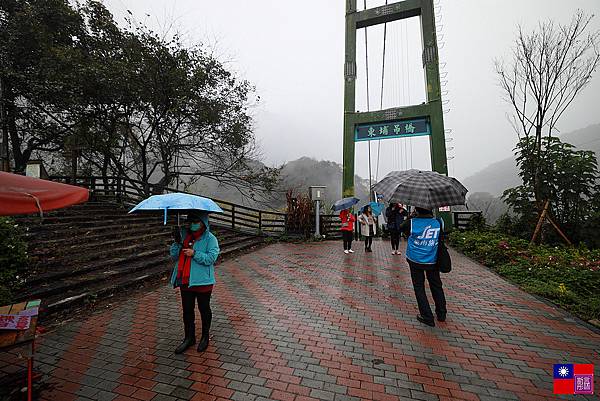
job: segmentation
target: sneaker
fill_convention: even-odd
[[[394,255],[396,254],[396,252],[394,249],[391,254]]]
[[[396,251],[396,255],[401,255],[402,254],[401,251],[397,250],[399,251]]]
[[[355,252],[351,249],[350,248],[349,253],[353,253]]]
[[[350,252],[348,250],[344,250],[344,253],[347,254]]]

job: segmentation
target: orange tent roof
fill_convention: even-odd
[[[69,206],[87,201],[89,197],[89,191],[85,188],[29,177],[3,172],[0,172],[0,215],[14,215],[40,213]]]

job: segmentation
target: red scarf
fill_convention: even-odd
[[[179,256],[177,275],[177,282],[184,285],[188,285],[189,281],[191,266],[192,257],[185,256],[183,252],[184,249],[193,249],[194,242],[200,238],[204,232],[206,228],[201,228],[200,230],[193,232],[190,231],[186,236],[181,250]]]

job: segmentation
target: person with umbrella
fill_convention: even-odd
[[[419,311],[417,320],[430,326],[435,326],[434,317],[425,290],[425,277],[427,277],[434,301],[438,321],[445,322],[447,313],[446,301],[438,265],[438,251],[440,238],[444,229],[443,220],[434,218],[432,209],[443,206],[464,205],[468,190],[456,179],[433,171],[410,170],[392,172],[374,186],[374,190],[381,194],[390,201],[414,205],[416,214],[401,224],[400,230],[408,235],[406,257],[410,267],[411,277]]]
[[[365,245],[365,252],[372,252],[372,242],[373,238],[376,234],[376,226],[372,210],[370,205],[363,206],[362,212],[358,219],[362,227]]]
[[[342,225],[341,229],[343,241],[344,252],[345,254],[354,253],[352,246],[354,226],[356,219],[354,215],[350,209],[345,209],[340,212],[340,217]]]
[[[209,345],[209,334],[212,318],[210,303],[213,287],[215,283],[214,264],[219,255],[220,250],[217,238],[211,233],[208,218],[208,213],[223,213],[222,209],[211,199],[187,193],[168,193],[151,196],[142,201],[128,212],[133,213],[162,212],[164,225],[167,223],[169,213],[176,212],[179,223],[179,213],[187,214],[187,227],[183,228],[177,227],[174,231],[175,240],[170,249],[170,257],[176,261],[170,281],[174,288],[180,288],[185,336],[183,342],[176,348],[175,353],[179,354],[196,343],[195,328],[195,314],[194,310],[196,301],[200,310],[202,325],[202,336],[197,348],[199,352],[203,352]]]
[[[435,326],[434,317],[425,291],[425,278],[426,276],[434,300],[437,319],[441,322],[445,321],[447,312],[445,296],[439,270],[436,264],[439,241],[444,228],[443,220],[434,218],[433,213],[430,209],[415,207],[416,215],[412,218],[404,221],[398,228],[407,236],[407,245],[406,256],[410,269],[411,277],[419,311],[417,320],[431,327]]]
[[[170,249],[170,255],[176,262],[172,273],[170,282],[174,288],[179,288],[181,297],[185,338],[175,350],[175,354],[180,354],[196,343],[195,320],[195,305],[197,301],[202,323],[201,338],[197,348],[198,352],[202,352],[207,349],[209,342],[209,334],[212,318],[212,313],[210,305],[212,290],[215,283],[214,264],[218,257],[220,250],[217,238],[210,231],[210,226],[208,220],[208,212],[190,211],[187,217],[187,226],[180,231]]]
[[[332,206],[332,211],[340,211],[339,216],[342,224],[341,227],[341,231],[343,240],[344,252],[345,254],[354,253],[351,247],[353,238],[354,224],[356,219],[350,208],[360,201],[357,197],[348,197],[336,201]]]

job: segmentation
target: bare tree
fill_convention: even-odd
[[[600,62],[600,31],[589,32],[590,23],[594,17],[579,10],[568,25],[556,24],[552,21],[541,22],[533,32],[527,33],[520,26],[513,51],[513,60],[508,64],[501,60],[496,61],[496,70],[507,101],[513,106],[514,112],[509,119],[520,139],[526,139],[532,144],[531,149],[527,149],[528,167],[533,178],[534,194],[537,202],[542,201],[538,197],[540,185],[537,172],[540,167],[543,136],[551,137],[559,120],[577,96],[589,83]]]

